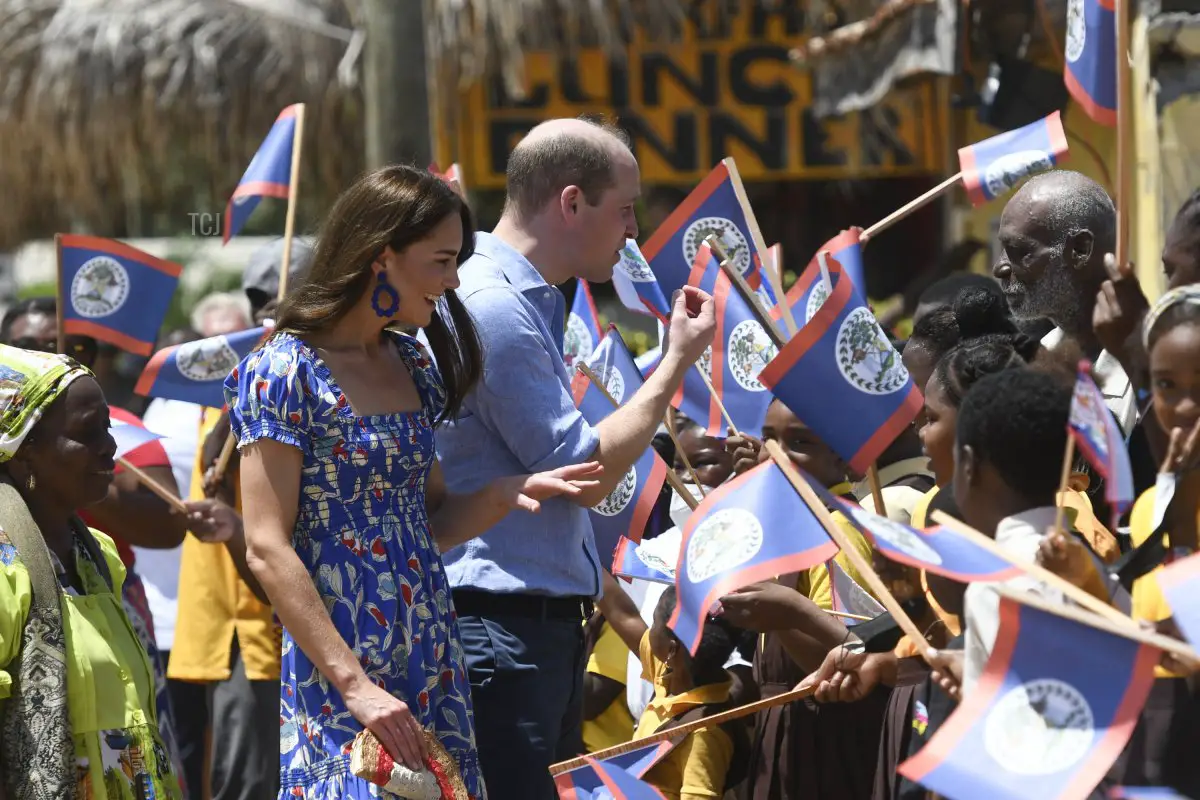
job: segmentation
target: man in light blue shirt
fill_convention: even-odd
[[[648,446],[684,374],[710,343],[716,326],[712,298],[690,287],[676,297],[661,364],[642,389],[597,427],[590,426],[574,407],[562,351],[566,306],[557,285],[576,277],[595,282],[609,281],[626,238],[638,235],[633,206],[641,191],[638,165],[621,131],[584,120],[548,120],[533,129],[509,155],[505,211],[493,233],[477,233],[474,255],[461,267],[459,295],[475,322],[484,353],[483,378],[466,400],[459,418],[438,435],[439,456],[450,492],[473,491],[499,476],[541,471],[595,459],[605,467],[598,486],[573,501],[557,498],[542,502],[540,515],[510,515],[482,536],[445,553],[472,689],[478,747],[490,800],[553,800],[557,795],[547,766],[580,753],[584,666],[583,623],[601,589],[600,570],[611,568],[612,553],[597,553],[587,511],[610,492]]]

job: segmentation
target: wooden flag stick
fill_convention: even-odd
[[[1068,429],[1067,442],[1065,448],[1059,489],[1057,495],[1055,521],[1054,526],[1056,530],[1066,532],[1063,525],[1065,513],[1065,494],[1069,489],[1069,481],[1071,476],[1075,446],[1075,438]]]
[[[767,270],[769,282],[777,299],[777,308],[780,312],[787,328],[789,338],[795,335],[798,331],[798,327],[789,304],[786,299],[786,293],[783,286],[783,270],[782,245],[778,243],[769,248],[771,267]]]
[[[851,619],[862,621],[870,621],[873,617],[828,609],[822,609],[825,613],[835,617]]]
[[[769,315],[759,302],[758,296],[749,286],[734,264],[729,260],[719,239],[714,235],[709,235],[705,240],[719,263],[721,268],[749,306],[756,318],[776,347],[782,348],[786,342]]]
[[[865,557],[856,549],[819,497],[800,474],[776,441],[767,441],[763,445],[802,499],[809,507],[848,560],[864,579],[868,587],[914,644],[926,642],[925,635],[907,614]]]
[[[1127,629],[1138,629],[1137,622],[1107,603],[1054,573],[1032,562],[1023,561],[1002,547],[992,538],[941,511],[935,511],[931,516],[932,521],[969,540],[1012,565],[1018,567],[1030,577],[1061,591],[1067,598],[1108,620]]]
[[[741,434],[715,388],[709,375],[697,363],[693,367],[698,373],[705,384],[713,400],[717,405],[729,429],[733,431],[734,435],[741,436]]]
[[[887,511],[882,491],[882,487],[877,468],[876,463],[873,462],[867,469],[867,477],[875,508],[875,513],[880,516],[887,517]]]
[[[284,234],[284,240],[279,279],[278,299],[281,303],[287,293],[291,251],[294,232],[296,208],[299,182],[305,111],[305,104],[301,103],[296,106],[294,135],[288,192],[288,198]]]
[[[885,217],[862,232],[860,236],[860,242],[865,245],[868,240],[905,218],[951,189],[960,181],[962,174],[960,171],[936,186]]]
[[[1133,105],[1129,39],[1129,0],[1115,0],[1114,6],[1117,91],[1116,95],[1117,129],[1117,145],[1116,208],[1117,212],[1116,255],[1117,265],[1122,266],[1128,263],[1130,245],[1129,234],[1132,205],[1132,170],[1134,158],[1132,138],[1133,134],[1131,113]]]
[[[65,312],[66,304],[66,287],[64,286],[63,273],[61,234],[55,234],[57,281],[56,292],[57,296],[56,301],[57,349],[59,354],[66,354]]]
[[[142,470],[123,458],[118,458],[118,463],[126,470],[135,476],[139,482],[179,512],[186,514],[189,510],[180,498]]]
[[[698,506],[698,502],[686,488],[679,477],[669,464],[665,474],[666,480],[692,510]],[[614,408],[619,407],[619,402],[609,393],[605,384],[586,364],[581,362],[576,365],[578,370],[611,402]]]
[[[750,715],[766,709],[808,698],[814,693],[816,686],[803,689],[796,689],[768,698],[658,732],[645,737],[591,753],[589,757],[596,760],[602,760],[610,758],[660,742],[685,736],[695,731],[719,725],[729,721]],[[585,756],[552,764],[549,769],[551,775],[557,775],[583,766],[587,763]]]
[[[1004,586],[997,586],[996,590],[1002,596],[1015,602],[1083,624],[1109,633],[1113,635],[1150,645],[1158,648],[1192,664],[1200,664],[1200,655],[1185,643],[1155,632],[1122,624],[1118,625],[1069,605],[1053,603],[1040,596],[1026,592],[1020,592]]]
[[[694,483],[703,497],[707,494],[705,487],[701,483],[696,472],[678,438],[675,426],[675,409],[669,406],[664,415],[664,423],[669,436],[673,443],[677,454]],[[668,465],[669,470],[673,465]]]
[[[282,302],[287,293],[290,270],[290,261],[294,233],[303,137],[303,131],[306,105],[302,103],[296,105],[295,123],[288,191],[288,195],[279,278],[277,301]],[[236,438],[231,430],[224,443],[214,468],[214,478],[218,483],[223,479],[236,447]]]

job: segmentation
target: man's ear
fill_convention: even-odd
[[[560,211],[565,219],[572,222],[578,214],[583,201],[583,196],[579,187],[575,185],[569,185],[562,190],[559,200],[560,204]]]
[[[1070,268],[1077,270],[1083,269],[1091,260],[1093,253],[1095,239],[1091,231],[1084,229],[1069,234],[1064,244],[1064,259]]]

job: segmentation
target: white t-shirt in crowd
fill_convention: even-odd
[[[190,491],[194,462],[199,444],[199,429],[202,407],[194,404],[160,398],[152,401],[147,408],[142,421],[147,429],[165,438],[161,442],[171,464],[172,472],[181,496],[186,499]],[[156,643],[160,650],[168,651],[172,648],[177,612],[177,603],[182,545],[173,549],[134,548],[137,570],[143,581],[148,602],[153,618]]]

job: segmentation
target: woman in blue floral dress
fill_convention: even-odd
[[[281,690],[281,797],[318,799],[384,797],[384,790],[351,774],[349,753],[355,736],[365,727],[373,732],[396,761],[420,770],[426,747],[422,731],[431,731],[451,755],[472,798],[486,798],[474,742],[472,706],[450,591],[439,552],[480,534],[513,509],[536,511],[540,499],[588,488],[599,469],[594,463],[502,479],[469,496],[448,496],[434,453],[434,428],[454,414],[481,370],[480,346],[467,313],[452,290],[458,286],[457,267],[472,252],[473,228],[465,203],[435,175],[395,165],[364,176],[338,199],[319,237],[310,274],[280,305],[275,336],[236,368],[225,385],[233,425],[242,453],[240,469],[248,561],[284,625]],[[392,328],[424,328],[440,372],[419,341]]]

